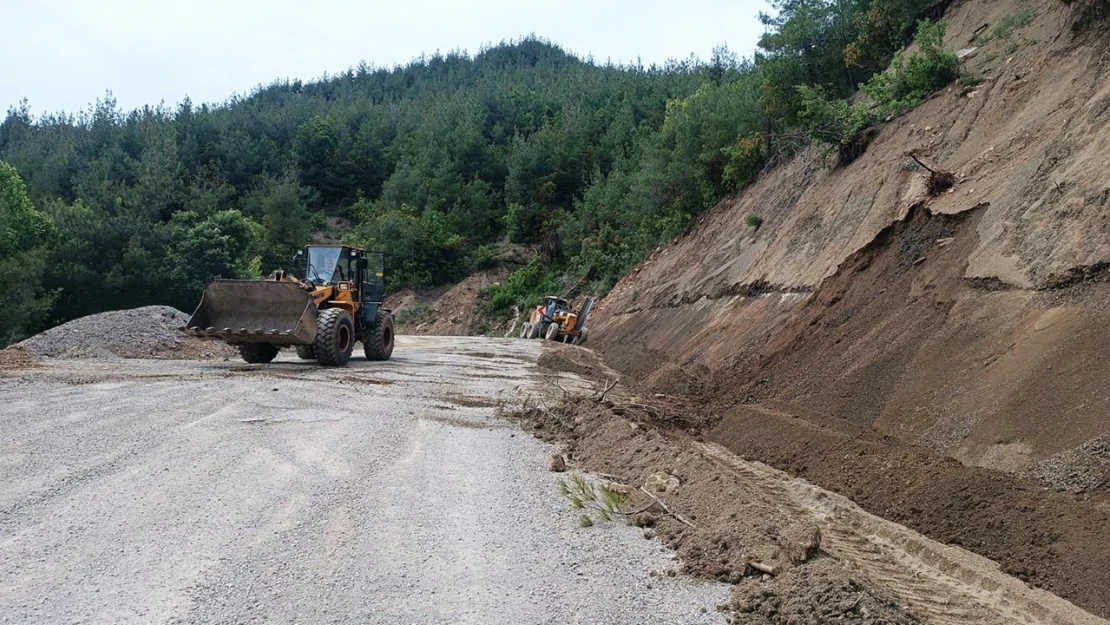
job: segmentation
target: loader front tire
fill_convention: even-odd
[[[378,318],[374,325],[367,327],[364,332],[363,340],[364,352],[367,360],[374,361],[385,361],[390,359],[394,346],[395,339],[394,322],[392,315],[379,313]]]
[[[545,338],[552,341],[557,340],[559,333],[560,329],[560,325],[557,323],[551,323],[548,327]]]
[[[330,308],[319,312],[317,319],[317,332],[313,348],[318,363],[325,366],[343,366],[349,361],[355,341],[354,328],[350,315],[346,310],[339,308]]]
[[[247,343],[239,345],[239,351],[244,361],[253,364],[263,364],[271,362],[278,355],[279,348],[275,345],[268,343]]]
[[[315,360],[316,358],[314,347],[311,343],[310,345],[300,345],[296,346],[296,352],[299,358],[306,360]]]
[[[532,328],[532,324],[526,321],[522,326],[520,334],[520,339],[529,339],[531,334]]]

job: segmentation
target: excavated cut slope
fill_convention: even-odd
[[[964,72],[986,78],[971,91],[954,84],[907,115],[886,123],[866,153],[849,167],[822,168],[815,150],[801,156],[707,214],[689,233],[636,269],[607,296],[594,321],[596,341],[614,365],[665,392],[706,392],[719,400],[787,401],[795,411],[840,418],[985,467],[1023,473],[1107,434],[1110,324],[1103,284],[1110,261],[1110,180],[1104,164],[1110,152],[1110,49],[1100,37],[1076,35],[1073,27],[1083,7],[1046,0],[1038,2],[956,2],[948,13],[950,49],[965,49]],[[1035,20],[1010,36],[968,52],[975,32],[1027,6],[1034,10]],[[927,162],[958,174],[953,190],[933,199],[926,192],[927,173],[905,166],[911,149]],[[878,244],[898,247],[897,260],[880,270],[865,268]],[[764,217],[763,227],[754,231],[743,222],[750,212]],[[1087,26],[1086,33],[1105,32],[1104,25]]]

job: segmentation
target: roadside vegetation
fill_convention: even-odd
[[[491,246],[506,238],[535,250],[538,258],[486,293],[491,312],[528,305],[546,292],[565,292],[571,284],[601,295],[652,250],[684,231],[700,213],[756,179],[764,170],[816,141],[847,162],[866,147],[867,128],[908,108],[956,77],[958,62],[942,45],[944,26],[926,21],[933,0],[774,0],[762,21],[767,29],[751,59],[720,48],[707,60],[688,59],[657,66],[599,64],[534,37],[489,47],[473,55],[457,52],[421,57],[400,68],[361,65],[311,82],[279,81],[217,105],[192,103],[122,111],[109,93],[85,112],[34,114],[28,104],[9,110],[0,127],[0,161],[6,162],[0,229],[16,232],[9,211],[31,211],[52,228],[0,253],[6,311],[20,298],[33,298],[36,304],[0,318],[0,344],[77,316],[112,309],[158,303],[189,310],[211,278],[253,278],[290,265],[292,252],[329,223],[350,223],[342,234],[352,244],[385,251],[391,288],[448,284],[491,262]],[[917,34],[917,53],[894,55]],[[28,200],[10,203],[14,188]],[[862,88],[866,101],[847,100]]]

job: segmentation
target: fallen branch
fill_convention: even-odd
[[[932,174],[936,175],[937,172],[931,168],[918,158],[914,151],[912,151],[907,154],[913,160],[920,166],[925,169]]]
[[[671,516],[680,522],[694,529],[698,527],[681,515],[673,511],[661,500],[641,486],[639,490],[649,497],[667,514]]]
[[[617,383],[617,379],[613,379],[602,391],[596,392],[590,398],[596,401],[600,402],[604,401],[605,396],[615,387]]]

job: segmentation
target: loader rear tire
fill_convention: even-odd
[[[558,339],[560,329],[560,325],[557,323],[551,323],[548,327],[545,337],[548,341],[549,340],[553,341]]]
[[[296,352],[299,358],[306,360],[316,360],[314,345],[298,345],[296,348]]]
[[[350,315],[346,310],[339,308],[330,308],[319,312],[317,320],[317,332],[314,344],[314,353],[319,364],[326,366],[343,366],[349,361],[355,341],[354,328]]]
[[[520,339],[526,339],[530,338],[531,333],[532,329],[532,323],[525,322],[522,326],[520,334]]]
[[[268,343],[247,343],[239,345],[239,351],[244,361],[253,364],[261,364],[268,363],[274,360],[279,350],[278,346]]]
[[[375,324],[365,329],[363,339],[364,352],[367,360],[374,361],[385,361],[390,359],[394,346],[395,339],[394,322],[392,315],[380,313]]]
[[[588,328],[583,327],[581,331],[579,336],[575,339],[574,344],[579,345],[586,343],[588,336]]]

